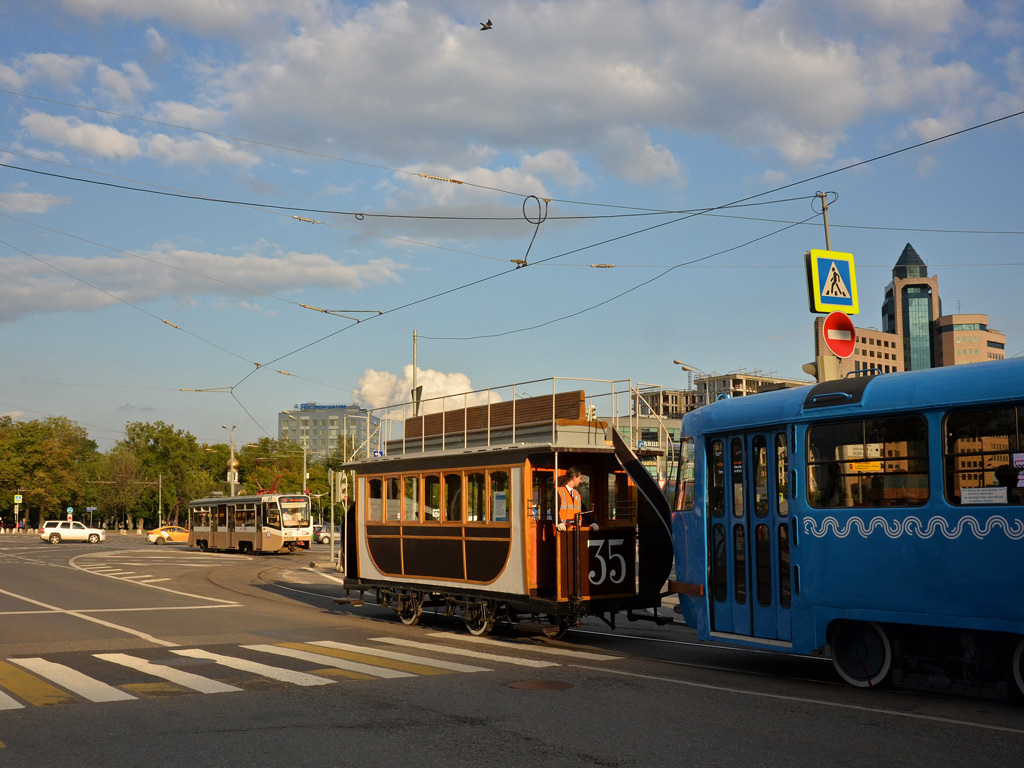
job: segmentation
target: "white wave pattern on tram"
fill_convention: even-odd
[[[825,517],[820,523],[813,519],[804,518],[804,533],[821,539],[830,532],[840,538],[845,538],[854,532],[865,538],[879,529],[892,540],[906,535],[927,539],[939,534],[950,540],[960,538],[968,528],[975,538],[983,539],[999,528],[1011,540],[1024,540],[1024,522],[1018,519],[1010,520],[998,514],[982,521],[972,516],[963,516],[952,525],[943,517],[932,517],[926,523],[916,516],[909,516],[902,520],[890,520],[877,515],[866,522],[858,517],[852,517],[842,523],[834,516]]]

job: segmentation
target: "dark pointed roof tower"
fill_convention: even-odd
[[[928,271],[926,265],[911,244],[907,243],[893,269],[892,273],[894,277],[903,279],[912,278],[924,278],[928,277]]]

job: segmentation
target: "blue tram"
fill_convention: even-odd
[[[904,686],[1004,696],[1016,688],[1024,695],[1024,594],[1017,591],[1024,577],[1024,358],[829,382],[712,403],[685,415],[683,422],[684,455],[672,522],[677,574],[668,589],[679,594],[682,613],[701,639],[808,654],[830,653],[839,676],[857,687],[871,687],[890,680]]]

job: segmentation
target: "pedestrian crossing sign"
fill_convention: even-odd
[[[827,313],[838,311],[851,315],[859,314],[859,306],[855,273],[854,259],[853,254],[814,249],[806,253],[805,258],[808,286],[809,308],[812,313]]]

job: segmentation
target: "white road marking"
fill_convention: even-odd
[[[151,676],[164,679],[187,688],[204,693],[216,693],[242,691],[242,689],[224,683],[171,667],[155,664],[144,659],[120,653],[106,653],[102,654],[94,654],[95,657],[136,670]]]
[[[50,610],[56,613],[60,613],[78,618],[130,634],[152,643],[164,646],[176,646],[176,643],[159,639],[140,631],[114,624],[78,611],[62,609],[15,593],[0,589],[0,593]]]
[[[374,642],[381,642],[440,653],[475,658],[521,666],[538,668],[559,666],[558,663],[531,659],[525,659],[458,648],[454,648],[432,643],[424,643],[398,638],[382,637],[384,638],[370,638]]]
[[[525,643],[516,643],[469,635],[462,635],[443,632],[428,633],[429,637],[444,638],[461,642],[474,643],[505,650],[512,649],[554,655],[564,656],[593,661],[608,661],[620,658],[615,656],[571,649],[544,646]]]
[[[309,644],[341,650],[345,650],[378,657],[418,664],[424,666],[459,672],[487,672],[492,670],[486,668],[463,664],[430,659],[420,656],[382,649],[330,641],[314,641]]]
[[[90,701],[103,702],[134,700],[136,697],[106,683],[94,679],[66,666],[40,658],[13,658],[8,661],[24,668]]]
[[[336,681],[314,675],[264,664],[235,657],[218,654],[200,649],[173,649],[172,653],[192,658],[207,659],[230,668],[248,672],[267,678],[303,686],[313,686],[331,684]]]
[[[24,708],[24,706],[8,695],[1,691],[0,692],[0,710],[17,709]]]
[[[414,677],[414,674],[397,670],[360,663],[326,655],[272,645],[245,645],[244,648],[275,654],[311,662],[323,666],[328,666],[383,678],[393,678]]]
[[[802,703],[896,717],[933,722],[946,725],[957,725],[972,728],[1019,734],[1024,734],[1024,729],[1014,728],[962,720],[866,706],[848,704],[804,697],[783,695],[715,685],[651,675],[627,672],[605,668],[595,668],[582,665],[573,665],[577,668],[634,678],[759,698]]]

